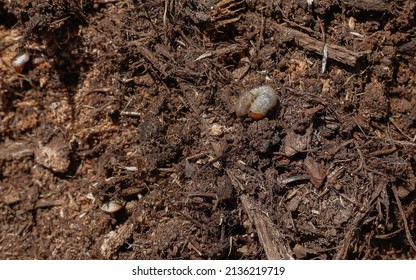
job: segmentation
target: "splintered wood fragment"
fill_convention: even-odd
[[[275,25],[280,32],[292,35],[296,43],[301,47],[307,50],[312,51],[318,54],[322,55],[324,49],[325,43],[314,38],[300,31],[278,24]],[[329,43],[327,43],[327,54],[328,58],[335,60],[342,63],[350,66],[354,66],[358,60],[369,52],[356,52],[349,50],[344,47]]]
[[[233,44],[231,45],[211,51],[205,52],[206,53],[200,55],[199,57],[194,60],[197,61],[210,57],[214,55],[219,57],[228,55],[230,54],[241,53],[245,52],[246,48],[245,46],[238,44]]]
[[[44,199],[39,199],[36,203],[34,208],[36,209],[41,208],[46,208],[51,207],[63,205],[62,204],[60,201],[51,201]]]
[[[3,144],[5,145],[0,145],[0,160],[19,160],[26,157],[32,157],[34,154],[33,147],[32,149],[30,143],[26,142],[17,142],[7,141]]]
[[[105,235],[104,239],[100,248],[101,254],[105,259],[108,259],[117,252],[120,248],[125,242],[132,234],[134,228],[134,224],[132,223],[126,223],[118,228],[118,229],[111,231],[107,234]]]
[[[349,1],[343,0],[342,2],[347,6],[356,8],[360,10],[375,11],[390,11],[392,7],[392,5],[383,0],[347,0]]]
[[[135,118],[140,118],[142,114],[142,113],[137,112],[125,111],[121,111],[120,114],[122,116],[130,117]]]
[[[246,47],[242,45],[238,44],[233,44],[222,48],[216,49],[213,53],[218,56],[222,56],[230,54],[239,53],[243,53],[246,49]]]
[[[416,252],[416,245],[413,240],[412,238],[412,234],[409,228],[408,223],[405,212],[404,211],[398,194],[398,190],[396,186],[393,186],[392,188],[393,192],[397,205],[399,209],[400,214],[402,218],[404,225],[406,236],[409,243],[415,252]]]
[[[241,195],[240,199],[246,212],[248,213],[250,220],[254,222],[260,242],[265,250],[266,255],[269,260],[288,260],[293,259],[293,253],[289,246],[285,244],[282,235],[276,227],[268,216],[260,211],[247,195]]]
[[[352,246],[352,242],[355,236],[359,233],[359,229],[363,222],[365,218],[371,210],[375,202],[385,188],[385,184],[380,183],[376,187],[369,201],[365,202],[360,208],[357,212],[351,213],[351,218],[352,218],[351,222],[344,227],[347,229],[344,233],[344,239],[339,243],[337,252],[334,257],[335,260],[343,260],[347,259],[348,254],[350,246]]]
[[[165,70],[165,67],[167,66],[161,65],[161,63],[159,61],[149,49],[144,46],[140,45],[137,45],[138,50],[141,55],[145,58],[156,71],[160,73],[165,77],[167,77],[168,76]]]

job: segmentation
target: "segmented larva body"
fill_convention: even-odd
[[[20,73],[23,71],[24,67],[29,60],[30,58],[29,54],[25,53],[17,55],[12,59],[11,65],[15,68],[16,72]]]
[[[277,92],[273,88],[269,86],[261,86],[248,91],[243,93],[239,98],[236,104],[235,110],[238,117],[245,116],[243,115],[249,114],[253,119],[258,120],[264,118],[269,110],[273,108],[277,104],[278,98]]]

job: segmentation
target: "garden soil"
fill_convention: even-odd
[[[16,1],[0,0],[0,259],[411,259],[416,257],[416,2],[411,0],[319,0],[313,1],[223,0],[219,1],[175,0],[22,0]],[[235,104],[242,93],[263,85],[271,86],[278,94],[278,103],[260,120],[235,115]],[[15,60],[28,55],[27,63]]]

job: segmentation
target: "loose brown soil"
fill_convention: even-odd
[[[380,259],[415,259],[416,221],[416,2],[412,0],[391,1],[383,0],[349,1],[321,0],[308,7],[307,1],[232,0],[212,1],[182,0],[36,0],[0,1],[0,259]],[[234,106],[240,94],[260,85],[270,85],[279,92],[279,104],[262,120],[236,116]],[[11,65],[12,57],[27,52],[31,58],[20,74]]]

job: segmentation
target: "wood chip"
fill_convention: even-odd
[[[70,162],[70,153],[69,144],[61,137],[54,137],[50,142],[44,145],[39,141],[37,150],[35,148],[35,158],[37,162],[46,167],[50,169],[54,172],[64,173],[69,170]]]
[[[269,260],[288,260],[293,259],[293,253],[288,244],[285,243],[282,235],[275,224],[271,220],[269,217],[260,211],[247,195],[241,195],[240,199],[246,212],[249,214],[250,220],[254,222],[260,242],[265,250],[266,255]]]
[[[114,254],[118,251],[118,250],[132,234],[134,228],[134,224],[132,223],[126,223],[118,228],[117,230],[111,231],[105,236],[101,246],[100,249],[101,254],[104,258],[108,259]]]

